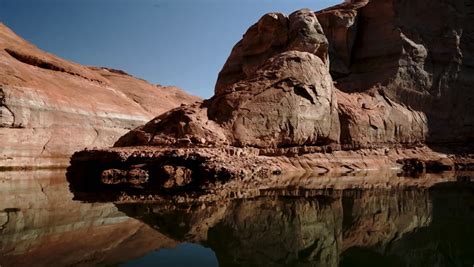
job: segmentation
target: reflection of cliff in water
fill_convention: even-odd
[[[436,185],[428,189],[413,188],[361,190],[357,189],[335,190],[328,190],[318,196],[310,197],[263,197],[245,200],[224,201],[210,205],[200,204],[189,207],[125,204],[117,205],[120,210],[147,223],[162,233],[178,241],[200,243],[214,250],[221,266],[424,266],[471,266],[474,261],[474,247],[471,243],[474,237],[474,187],[472,182],[449,182]]]
[[[154,249],[174,246],[176,243],[160,234],[141,222],[129,218],[110,203],[83,203],[72,200],[73,195],[69,192],[64,170],[39,170],[35,171],[18,171],[0,172],[0,266],[4,267],[13,266],[78,266],[109,265],[127,261],[144,255]]]

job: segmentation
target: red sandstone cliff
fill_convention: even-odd
[[[199,99],[186,93],[179,88],[156,86],[131,76],[122,71],[105,68],[89,67],[70,62],[43,51],[19,37],[4,25],[0,23],[0,167],[16,167],[54,165],[66,165],[71,154],[86,147],[104,147],[112,145],[116,139],[128,131],[142,124],[158,114],[184,103],[191,103]]]

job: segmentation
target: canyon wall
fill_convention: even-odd
[[[71,153],[89,147],[104,147],[112,145],[116,139],[128,131],[144,123],[156,115],[185,103],[190,103],[199,99],[175,87],[165,87],[152,85],[143,80],[135,78],[122,71],[107,68],[89,67],[67,61],[41,50],[19,37],[4,25],[0,23],[0,167],[59,166],[67,166]]]
[[[417,0],[413,1],[393,0],[372,0],[370,1],[353,1],[315,13],[329,41],[330,70],[339,90],[346,92],[366,92],[372,90],[381,90],[386,97],[413,110],[421,112],[427,117],[424,123],[428,129],[427,142],[432,143],[472,142],[474,131],[474,106],[472,102],[474,95],[472,88],[474,81],[474,46],[472,41],[474,37],[474,6],[471,2],[462,0],[436,1]]]

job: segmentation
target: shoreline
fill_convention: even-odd
[[[132,201],[135,195],[140,202],[149,198],[153,201],[160,201],[164,199],[174,199],[179,201],[188,197],[196,200],[203,196],[207,199],[219,198],[223,191],[242,191],[244,187],[251,195],[263,188],[292,186],[293,187],[302,187],[309,182],[314,185],[316,180],[323,179],[336,182],[343,176],[364,177],[404,177],[417,178],[428,175],[434,177],[448,173],[453,177],[464,171],[469,172],[474,170],[474,159],[471,154],[461,155],[439,153],[425,146],[411,149],[393,149],[389,151],[382,149],[347,151],[334,151],[330,153],[311,153],[299,155],[271,156],[260,156],[258,149],[229,147],[213,148],[196,148],[126,147],[76,152],[71,159],[71,164],[66,175],[72,190],[78,197],[83,193],[97,194],[115,201],[119,200]],[[306,175],[310,173],[314,179],[287,179],[293,175]],[[353,180],[353,185],[360,183]]]

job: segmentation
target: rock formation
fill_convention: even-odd
[[[91,163],[95,180],[113,173],[123,177],[140,168],[146,178],[139,184],[144,185],[159,180],[162,185],[169,177],[160,174],[167,164],[184,169],[195,179],[225,173],[225,177],[238,177],[244,175],[263,176],[295,169],[322,172],[389,168],[445,170],[472,166],[473,113],[471,102],[474,95],[469,78],[474,74],[471,62],[473,57],[472,32],[474,6],[461,1],[434,1],[418,0],[409,4],[399,0],[372,0],[368,1],[351,1],[317,12],[306,9],[297,11],[288,16],[278,13],[266,14],[244,34],[243,39],[236,44],[218,77],[213,97],[200,103],[176,108],[129,132],[118,140],[113,149],[81,152],[73,156],[71,170],[81,169]],[[112,167],[123,171],[101,172]],[[70,178],[75,184],[80,178]]]
[[[106,147],[112,145],[116,139],[128,131],[146,122],[158,114],[185,103],[191,103],[199,99],[175,87],[155,86],[129,75],[122,71],[106,68],[88,67],[67,61],[42,51],[19,37],[4,25],[0,23],[0,167],[59,166],[67,166],[68,159],[73,152],[88,147]]]
[[[183,107],[157,118],[146,125],[131,132],[120,139],[115,146],[154,145],[173,145],[183,139],[195,144],[230,145],[240,147],[276,148],[286,147],[332,145],[353,148],[392,146],[398,144],[416,144],[423,143],[428,132],[426,115],[422,112],[415,111],[387,97],[382,89],[376,87],[369,93],[359,93],[347,94],[335,88],[329,71],[328,50],[328,42],[314,13],[307,10],[300,10],[287,17],[282,14],[267,14],[256,24],[250,28],[243,38],[234,48],[217,81],[215,96],[199,106]]]

